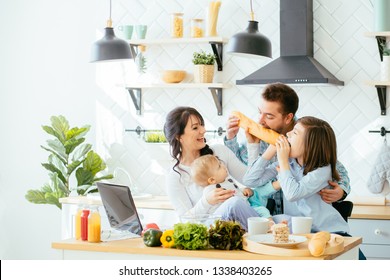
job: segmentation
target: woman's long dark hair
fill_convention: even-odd
[[[184,133],[185,128],[191,116],[195,116],[199,121],[201,125],[204,125],[204,120],[200,113],[195,109],[191,107],[177,107],[169,112],[166,118],[163,130],[166,138],[170,146],[170,155],[177,161],[173,167],[174,171],[180,174],[176,168],[179,165],[181,156],[182,156],[182,151],[179,139]],[[200,155],[213,154],[213,152],[207,144],[205,147],[200,150]]]

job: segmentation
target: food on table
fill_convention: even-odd
[[[214,249],[227,250],[232,250],[243,249],[242,238],[245,232],[245,230],[241,227],[240,223],[233,221],[227,221],[217,220],[214,225],[211,225],[209,229],[209,243]]]
[[[163,233],[161,230],[152,228],[149,228],[144,232],[143,239],[144,244],[149,247],[154,247],[161,246],[162,244],[160,240],[163,234]]]
[[[308,247],[309,250],[312,255],[316,257],[323,255],[325,251],[327,243],[330,239],[331,236],[329,232],[322,231],[314,234],[309,242]]]
[[[168,230],[165,230],[162,235],[160,239],[161,242],[163,247],[166,248],[171,248],[175,246],[174,237],[173,238],[174,232],[173,228]]]
[[[274,145],[278,138],[279,138],[280,134],[270,129],[265,128],[240,112],[236,111],[232,112],[232,114],[238,118],[239,118],[239,126],[245,129],[248,129],[248,132],[253,135],[262,140],[270,144]]]
[[[159,229],[160,229],[158,225],[155,223],[150,223],[146,224],[142,232],[141,231],[141,236],[143,236],[146,230],[150,228]]]
[[[284,223],[281,223],[273,225],[273,230],[272,230],[274,238],[274,243],[288,243],[289,241],[289,230],[288,226]]]
[[[175,241],[175,245],[177,249],[193,250],[207,249],[209,244],[208,239],[208,230],[206,226],[202,224],[194,223],[186,222],[188,223],[178,223],[174,225],[174,234],[173,236]]]

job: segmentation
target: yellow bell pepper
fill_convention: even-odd
[[[160,239],[161,242],[163,247],[166,248],[170,248],[174,247],[175,243],[174,242],[173,233],[174,235],[174,230],[172,229],[168,230],[165,230],[162,235]]]

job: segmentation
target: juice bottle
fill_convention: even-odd
[[[82,210],[81,219],[81,240],[85,241],[88,240],[88,218],[90,210],[86,209],[84,209]]]
[[[89,214],[88,219],[88,241],[91,242],[100,242],[101,240],[101,218],[97,206],[93,206]]]
[[[80,240],[81,238],[81,216],[83,208],[83,206],[79,205],[79,206],[76,213],[75,218],[75,238],[76,240]]]

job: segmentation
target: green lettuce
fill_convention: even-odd
[[[180,249],[189,250],[200,250],[208,248],[208,230],[206,226],[202,224],[190,223],[178,223],[174,225],[174,235],[173,235],[175,242],[176,248]]]

